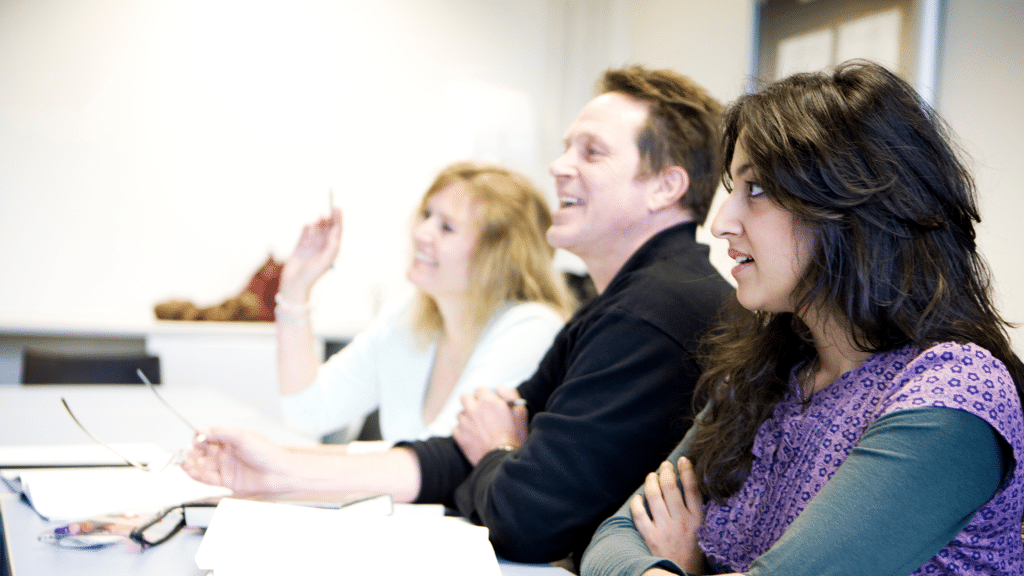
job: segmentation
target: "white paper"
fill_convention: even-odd
[[[20,475],[22,489],[35,510],[41,515],[51,520],[73,520],[129,512],[143,512],[154,511],[188,502],[232,495],[231,489],[203,484],[192,479],[178,466],[171,466],[160,472],[149,472],[130,467],[117,468],[46,469],[23,470]]]
[[[354,515],[346,513],[346,509],[329,510],[232,499],[225,499],[219,504],[195,558],[200,570],[213,570],[216,576],[253,576],[289,574],[443,574],[447,576],[500,576],[500,570],[486,529],[457,518],[418,514],[383,516]]]

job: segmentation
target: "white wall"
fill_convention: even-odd
[[[630,59],[654,67],[672,68],[686,74],[705,87],[723,103],[728,103],[744,93],[751,79],[754,0],[644,0],[636,3],[637,9],[632,16],[632,51]],[[733,281],[729,271],[735,264],[727,256],[727,243],[717,240],[710,234],[709,226],[725,194],[724,189],[720,189],[705,226],[698,229],[698,240],[711,246],[711,260],[729,281]]]
[[[1018,323],[1024,322],[1024,269],[1021,265],[1021,251],[1024,246],[1024,106],[1024,81],[1020,78],[1024,65],[1024,0],[947,0],[943,29],[944,39],[941,45],[936,107],[958,135],[960,143],[971,159],[982,206],[982,223],[978,229],[978,248],[987,258],[992,269],[999,305],[1008,320]],[[1018,328],[1013,335],[1017,354],[1024,354],[1024,331]]]
[[[302,223],[327,210],[329,188],[345,211],[344,248],[332,276],[323,283],[322,308],[355,303],[368,310],[376,292],[397,290],[403,282],[410,211],[436,171],[451,160],[467,157],[503,161],[546,183],[545,160],[540,159],[541,111],[552,78],[561,67],[548,57],[552,3],[544,0],[407,0],[388,2],[315,0],[37,0],[0,2],[0,271],[0,319],[133,323],[149,320],[154,303],[175,296],[209,306],[238,293],[269,253],[283,259],[293,245]]]
[[[741,94],[749,78],[754,0],[290,0],[33,0],[0,0],[0,271],[0,319],[145,321],[158,300],[177,296],[210,305],[236,293],[269,252],[284,258],[303,222],[326,209],[328,188],[346,212],[346,232],[341,256],[319,299],[323,321],[371,307],[376,291],[387,295],[402,285],[409,213],[435,171],[450,160],[467,156],[503,161],[526,172],[550,193],[546,164],[560,152],[562,132],[591,94],[594,81],[604,68],[635,62],[674,68],[692,76],[725,102]],[[1013,219],[1024,210],[1021,172],[1024,87],[1017,76],[1024,53],[1018,22],[1024,21],[1022,0],[946,0],[936,103],[975,161],[985,220],[979,232],[981,250],[991,261],[1002,306],[1010,320],[1024,321],[1024,302],[1014,297],[1024,286],[1015,251],[1024,243],[1024,228]],[[730,266],[720,242],[701,231],[723,271]]]

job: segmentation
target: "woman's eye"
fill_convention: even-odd
[[[421,212],[420,216],[421,220],[426,220],[430,218],[431,214],[430,210],[426,209],[425,209]]]
[[[764,193],[764,189],[758,184],[752,182],[750,185],[750,191],[749,196],[754,197],[758,196]]]
[[[450,233],[454,232],[454,228],[448,223],[443,223],[442,226],[442,230],[445,232]]]

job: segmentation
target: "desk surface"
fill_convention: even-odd
[[[0,445],[36,445],[91,444],[91,440],[71,420],[59,400],[64,397],[82,423],[94,434],[108,443],[131,442],[151,442],[167,450],[175,450],[190,443],[191,431],[144,386],[106,385],[73,386],[61,385],[34,385],[30,386],[0,386]],[[10,567],[12,576],[141,574],[146,575],[202,575],[193,560],[203,535],[198,531],[187,528],[164,544],[144,550],[130,541],[100,550],[70,550],[57,548],[38,540],[39,534],[58,525],[44,520],[18,495],[6,493],[7,488],[0,483],[0,517],[4,547],[0,569]],[[219,424],[243,426],[260,431],[274,441],[290,444],[315,444],[315,440],[286,428],[218,390],[171,387],[159,389],[161,396],[194,425]],[[500,562],[502,576],[565,576],[570,572],[548,565],[529,565]]]
[[[198,529],[186,528],[163,544],[143,550],[141,546],[129,540],[105,549],[91,550],[61,549],[38,540],[38,536],[47,529],[52,529],[60,524],[45,521],[17,495],[5,494],[0,497],[0,517],[3,523],[4,555],[8,560],[12,576],[79,575],[124,574],[162,576],[200,575],[204,573],[195,565],[194,559],[203,535]]]

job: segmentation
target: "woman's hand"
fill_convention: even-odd
[[[304,227],[299,240],[293,252],[286,261],[282,270],[279,291],[288,301],[297,304],[304,304],[312,286],[332,265],[339,251],[342,226],[342,214],[340,208],[334,207],[330,217],[321,219]]]
[[[194,479],[203,483],[228,487],[237,493],[253,493],[289,491],[293,489],[293,478],[296,473],[288,449],[275,444],[257,432],[240,428],[210,427],[201,429],[193,443],[182,466],[183,470]]]
[[[658,471],[650,473],[645,481],[644,496],[635,495],[630,503],[634,523],[654,555],[671,560],[688,573],[699,574],[703,573],[704,555],[698,544],[697,532],[703,522],[703,499],[698,491],[696,478],[691,463],[684,457],[678,460],[679,478],[683,488],[681,494],[671,462],[663,462]],[[645,497],[650,515],[644,507]]]
[[[527,411],[524,405],[509,406],[519,399],[518,393],[508,388],[499,387],[496,391],[481,387],[473,394],[463,394],[462,399],[464,410],[459,414],[457,427],[452,432],[453,437],[468,460],[475,466],[487,452],[505,446],[518,447],[525,442],[527,434]]]

